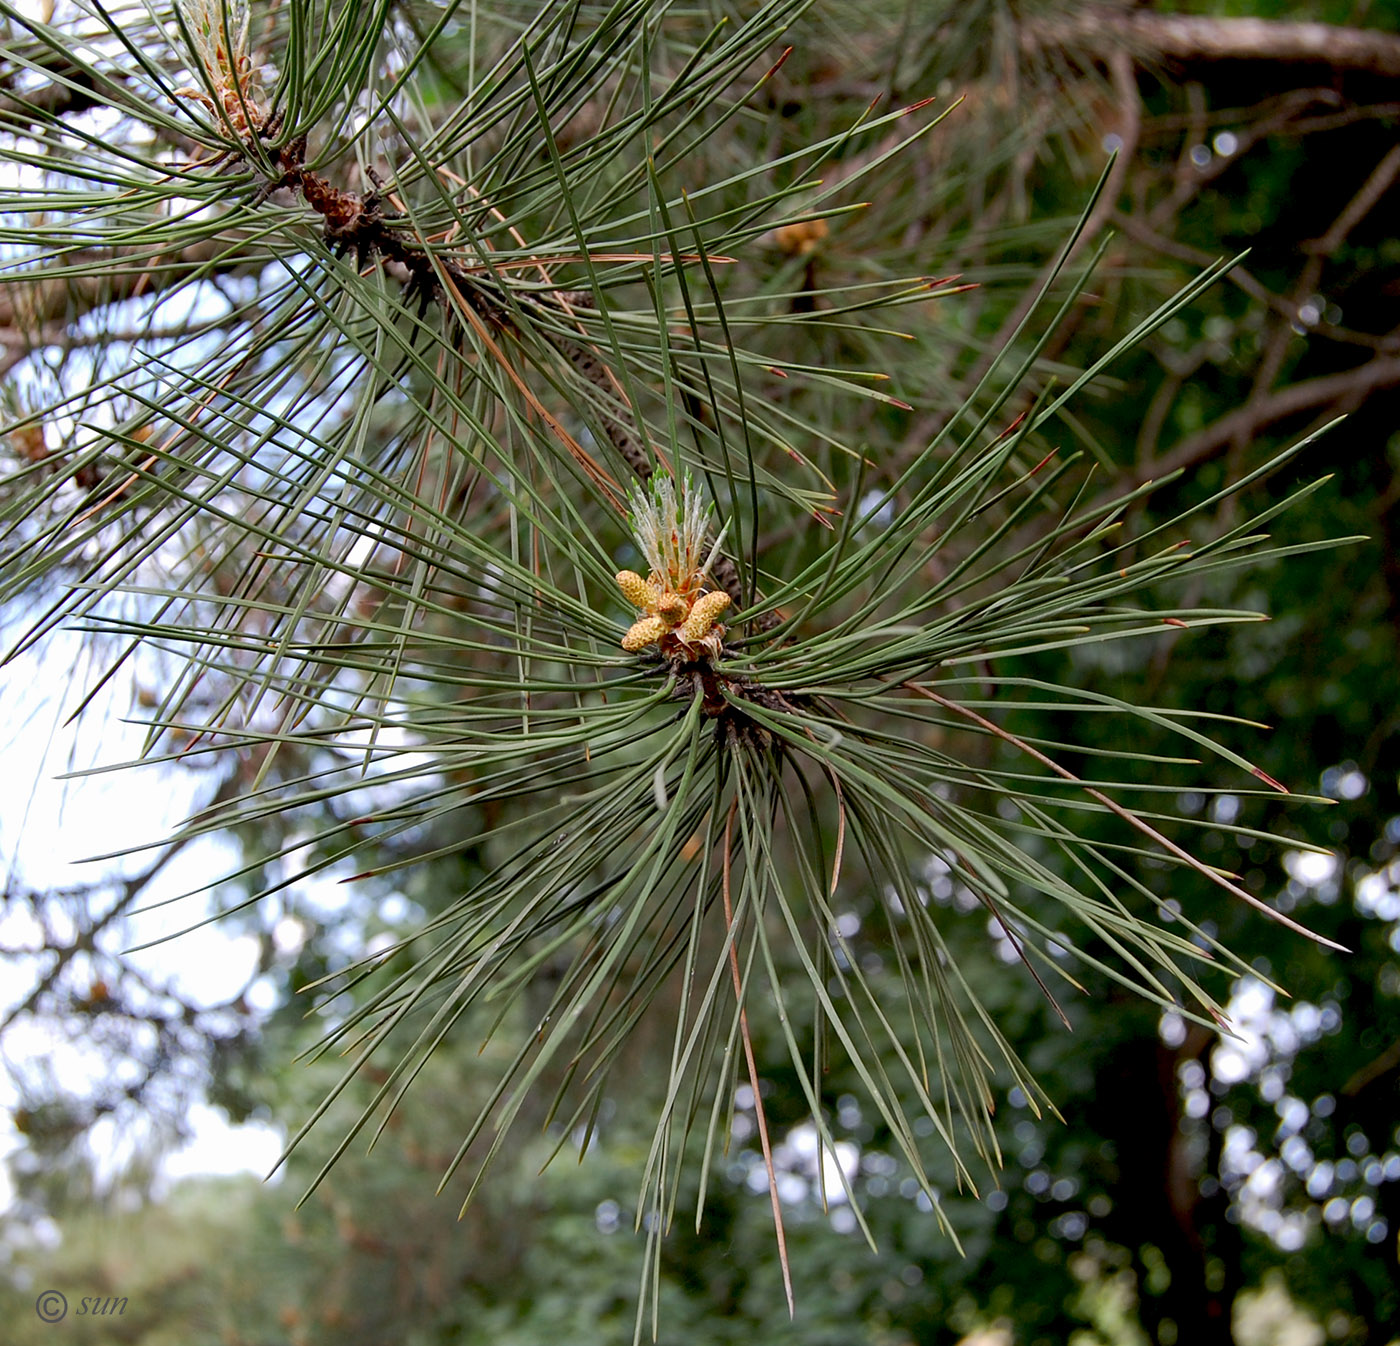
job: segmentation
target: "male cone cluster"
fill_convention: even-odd
[[[647,579],[632,570],[619,571],[615,578],[624,597],[644,615],[630,627],[621,642],[623,649],[635,653],[655,643],[663,654],[679,654],[692,658],[703,653],[715,658],[721,650],[724,629],[717,621],[731,603],[731,596],[723,590],[707,590],[709,558],[704,559],[709,512],[687,478],[678,491],[669,476],[655,480],[650,496],[639,488],[634,490],[632,522],[637,542],[651,569]]]

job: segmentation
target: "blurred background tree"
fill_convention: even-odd
[[[1399,1333],[1400,1150],[1399,563],[1400,248],[1395,241],[1400,15],[1377,3],[985,4],[815,5],[774,28],[771,78],[727,90],[743,110],[688,163],[696,188],[757,161],[830,144],[821,182],[784,203],[792,223],[762,231],[742,282],[761,301],[744,346],[779,365],[885,372],[897,402],[840,402],[878,492],[940,431],[992,403],[1017,362],[992,359],[1044,334],[1025,320],[1110,152],[1118,152],[1066,274],[1105,245],[1091,282],[1071,302],[1003,420],[1065,383],[1220,256],[1249,256],[1138,344],[1040,435],[1095,462],[1086,497],[1140,487],[1127,523],[1142,532],[1269,463],[1276,449],[1346,413],[1349,419],[1200,523],[1217,536],[1325,472],[1333,484],[1268,525],[1279,547],[1365,533],[1369,541],[1193,581],[1189,602],[1267,612],[1272,621],[1033,654],[1013,671],[1134,703],[1148,700],[1270,724],[1243,747],[1269,777],[1337,801],[1332,808],[1245,793],[1226,764],[1175,796],[1206,858],[1352,953],[1338,956],[1260,918],[1181,869],[1139,870],[1164,900],[1254,963],[1230,994],[1232,1039],[1089,976],[1086,994],[1060,994],[1068,1031],[1020,962],[1011,936],[935,854],[916,875],[959,968],[1063,1116],[1037,1115],[1024,1091],[1000,1080],[994,1128],[1006,1163],[1001,1188],[976,1201],[932,1169],[960,1254],[850,1066],[833,1058],[825,1080],[835,1146],[823,1152],[777,1025],[749,1015],[797,1290],[797,1320],[788,1325],[751,1090],[742,1084],[699,1234],[679,1220],[659,1253],[661,1339],[718,1342],[786,1332],[800,1342],[1171,1342],[1390,1341]],[[377,872],[337,905],[281,865],[283,853],[318,844],[326,824],[250,810],[234,819],[233,894],[280,893],[229,918],[259,943],[252,976],[277,988],[274,1008],[183,999],[120,956],[125,919],[164,862],[71,891],[6,886],[11,951],[29,976],[8,1017],[129,1062],[84,1091],[20,1064],[4,1313],[17,1342],[47,1339],[31,1308],[37,1287],[130,1299],[121,1320],[64,1323],[94,1341],[622,1341],[633,1332],[638,1264],[636,1172],[649,1149],[648,1097],[669,1075],[667,1030],[630,1043],[627,1089],[609,1088],[587,1140],[539,1112],[517,1131],[493,1179],[459,1224],[460,1184],[432,1193],[500,1067],[465,1040],[440,1048],[373,1155],[346,1154],[302,1210],[290,1209],[326,1153],[297,1150],[286,1186],[191,1182],[160,1196],[151,1176],[192,1095],[295,1129],[333,1081],[327,1064],[288,1065],[320,1035],[294,995],[364,951],[396,950],[490,865],[451,813],[386,838],[355,837],[358,868]],[[112,273],[107,257],[0,293],[12,416],[7,449],[22,492],[56,458],[80,493],[143,471],[144,436],[85,441],[82,415],[38,417],[66,376],[123,357],[110,314],[132,321],[132,342],[184,337],[171,313],[121,307],[195,279],[222,289],[234,314],[269,267],[253,230],[242,241]],[[80,158],[125,95],[7,8],[4,124],[17,173],[58,146]],[[461,25],[424,46],[424,117],[477,84],[525,7],[498,6],[503,27]],[[900,955],[877,918],[881,893],[843,890],[839,920],[868,980],[898,994]],[[902,307],[908,349],[834,310],[918,274],[977,287]],[[301,742],[275,761],[206,759],[206,811],[260,783],[325,769]],[[1141,721],[1082,715],[1065,766],[1090,776],[1096,752],[1175,753]],[[115,1179],[99,1177],[84,1141],[99,1118],[154,1121],[149,1149]],[[927,135],[896,121],[859,136],[846,133],[875,98],[892,108],[930,96],[959,106]],[[764,539],[764,573],[793,573],[811,554],[805,515]],[[880,1251],[868,1249],[844,1199],[821,1211],[821,1170],[846,1170]],[[830,424],[837,392],[814,383],[781,407],[810,424]],[[1025,741],[1059,741],[1054,718],[1027,705],[1003,722]],[[628,399],[665,423],[660,369],[633,372]],[[159,670],[141,670],[164,733],[187,733]],[[596,101],[583,100],[558,135],[561,151],[598,133]],[[385,9],[407,34],[427,38],[442,11],[411,4]],[[335,1106],[345,1126],[382,1081],[369,1072]],[[174,116],[153,131],[186,160],[199,152]],[[980,763],[1012,772],[1025,765],[1003,744],[980,742]],[[581,1166],[539,1164],[568,1138],[589,1149]],[[616,280],[634,315],[647,303],[635,272]],[[38,1245],[24,1227],[43,1216],[62,1242]],[[217,336],[221,314],[189,312],[182,321]],[[1084,812],[1075,825],[1108,841],[1107,818]],[[608,402],[594,399],[595,442],[606,445]],[[32,575],[16,599],[38,608],[45,591]],[[82,17],[60,1],[49,16],[57,31]]]

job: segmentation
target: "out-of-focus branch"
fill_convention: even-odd
[[[138,110],[142,100],[128,88],[126,72],[111,64],[99,71],[81,66],[63,52],[35,41],[22,47],[8,46],[0,70],[0,126],[13,132],[48,123],[101,106]],[[32,87],[22,87],[29,77],[38,72],[52,76],[50,83]]]
[[[17,330],[0,328],[0,379],[37,349],[60,348],[66,353],[87,348],[102,347],[123,343],[135,346],[143,342],[178,342],[228,327],[234,320],[230,318],[220,318],[201,324],[183,323],[166,326],[114,327],[95,332],[75,329],[67,323],[52,323],[36,329]]]
[[[27,125],[83,111],[103,104],[103,100],[95,95],[91,79],[80,72],[75,72],[74,84],[54,83],[22,95],[12,93],[0,94],[0,120],[8,124],[21,123]]]
[[[1379,356],[1354,369],[1293,384],[1265,396],[1257,396],[1239,410],[1222,417],[1161,456],[1139,460],[1116,475],[1111,486],[1081,507],[1080,516],[1086,520],[1100,518],[1103,510],[1128,491],[1152,481],[1161,482],[1171,474],[1193,468],[1279,422],[1309,412],[1332,410],[1337,414],[1353,410],[1368,396],[1383,389],[1400,387],[1400,358]],[[1044,535],[1048,519],[1044,517],[1030,524],[1007,543],[1011,552]]]
[[[28,124],[86,110],[103,102],[96,94],[92,75],[50,49],[37,44],[21,52],[13,52],[0,71],[0,121]],[[15,88],[16,78],[21,72],[38,68],[55,75],[54,81],[41,87],[19,91]],[[23,65],[16,57],[25,57]]]
[[[1314,242],[1303,246],[1314,255],[1325,257],[1340,248],[1350,233],[1378,203],[1400,175],[1400,146],[1394,146],[1386,154],[1357,193],[1323,236]]]
[[[1021,40],[1030,50],[1051,46],[1103,55],[1125,48],[1145,60],[1195,62],[1232,60],[1323,63],[1333,68],[1400,78],[1400,35],[1310,22],[1168,14],[1101,4],[1026,20],[1021,29]]]
[[[1289,385],[1263,397],[1257,398],[1186,439],[1162,456],[1121,473],[1114,485],[1115,494],[1151,479],[1200,464],[1238,439],[1252,437],[1268,427],[1296,415],[1336,405],[1339,412],[1354,406],[1363,398],[1383,389],[1400,386],[1400,357],[1378,357],[1354,369]]]
[[[1350,233],[1375,206],[1389,189],[1400,170],[1400,147],[1392,147],[1372,172],[1363,186],[1349,201],[1320,239],[1303,246],[1306,260],[1294,284],[1288,306],[1297,312],[1321,283],[1326,262],[1344,243]],[[1266,404],[1285,363],[1294,327],[1292,321],[1279,321],[1276,317],[1273,332],[1264,349],[1256,371],[1251,395],[1242,410],[1246,412],[1252,407]],[[1237,453],[1242,453],[1255,426],[1247,419],[1240,424],[1235,443]]]
[[[43,267],[10,272],[0,283],[0,329],[31,330],[47,323],[70,321],[103,306],[158,293],[182,284],[195,272],[203,268],[207,274],[227,274],[262,265],[262,261],[240,253],[236,244],[226,240],[204,239],[175,253],[152,257],[144,253],[79,252],[66,259],[69,268],[89,263],[100,264],[92,273],[45,276]]]
[[[1218,255],[1183,243],[1153,230],[1140,218],[1118,211],[1110,220],[1115,229],[1160,254],[1203,268],[1219,260]],[[1296,302],[1271,290],[1260,282],[1246,267],[1239,265],[1226,272],[1225,279],[1290,323],[1296,322],[1298,318]],[[1400,334],[1375,335],[1349,330],[1323,320],[1313,326],[1313,334],[1339,343],[1390,353],[1400,344]]]
[[[140,873],[116,883],[118,898],[106,911],[98,915],[67,944],[60,946],[51,945],[45,950],[55,958],[53,964],[23,999],[9,1010],[0,1021],[0,1033],[21,1018],[37,1012],[45,996],[54,986],[77,954],[94,950],[97,935],[127,914],[147,887],[162,873],[167,865],[201,834],[187,831],[164,848],[153,863]],[[236,796],[240,778],[235,771],[223,780],[208,803],[193,816],[197,818],[227,803]]]

